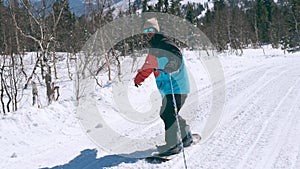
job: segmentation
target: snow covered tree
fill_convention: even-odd
[[[142,12],[147,12],[148,8],[148,3],[147,5],[148,0],[143,0],[142,5]]]
[[[133,6],[134,6],[138,9],[140,9],[142,6],[142,0],[135,0],[133,4]]]
[[[170,13],[171,14],[175,15],[176,16],[181,16],[181,7],[180,0],[171,0]]]
[[[169,11],[169,0],[164,0],[164,7],[163,11],[164,13],[168,13]]]
[[[195,15],[194,8],[193,3],[192,5],[189,1],[186,7],[186,16],[185,17],[189,22],[194,23],[195,21]]]
[[[163,0],[158,0],[157,4],[155,4],[155,8],[156,12],[162,12],[163,4]]]

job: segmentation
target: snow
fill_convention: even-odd
[[[181,4],[194,3],[201,3],[203,6],[203,4],[208,2],[208,0],[182,0],[181,3]]]
[[[132,79],[136,73],[127,70],[131,60],[123,59],[123,68],[126,73],[124,86],[127,87],[127,95],[122,96],[122,92],[112,90],[116,82],[107,80],[106,73],[99,77],[104,85],[95,87],[96,106],[100,111],[106,124],[122,137],[126,138],[150,140],[157,136],[156,142],[147,142],[130,147],[131,152],[126,152],[137,155],[134,157],[124,156],[124,154],[110,151],[108,147],[101,146],[90,134],[83,124],[74,100],[74,86],[72,80],[55,82],[60,85],[62,94],[58,101],[48,106],[45,100],[41,99],[42,109],[31,105],[31,88],[24,90],[24,97],[17,112],[1,115],[0,124],[0,168],[10,169],[23,168],[66,168],[71,169],[84,168],[88,169],[105,168],[122,168],[126,169],[147,168],[183,168],[183,161],[180,155],[173,160],[160,164],[151,164],[140,158],[134,158],[143,152],[140,148],[146,148],[163,143],[163,125],[159,117],[160,96],[155,87],[153,76],[146,80],[140,88],[133,87]],[[264,168],[269,169],[300,168],[300,118],[298,114],[300,110],[300,60],[299,53],[290,54],[278,49],[273,49],[268,46],[260,49],[245,49],[242,56],[231,52],[222,53],[218,55],[225,77],[225,103],[222,114],[222,119],[211,137],[205,142],[194,147],[186,152],[186,156],[188,168],[198,169],[217,168]],[[200,57],[200,52],[184,51],[186,62],[193,79],[192,93],[182,110],[182,114],[189,122],[194,132],[203,133],[212,105],[212,86],[209,75]],[[133,117],[125,116],[119,112],[125,104],[140,113]],[[59,77],[68,79],[68,77],[64,59],[58,66]],[[113,94],[128,98],[128,102],[119,102]],[[31,54],[28,53],[26,63],[29,68]],[[39,86],[40,94],[44,93],[44,86]],[[97,124],[95,128],[102,128],[102,124]],[[111,138],[110,134],[101,137]],[[142,64],[143,58],[137,63]],[[146,116],[146,120],[139,118]],[[129,142],[124,145],[131,145]],[[85,113],[89,113],[87,108]]]
[[[124,0],[126,1],[121,1],[117,3],[112,6],[113,7],[117,10],[114,11],[114,16],[117,16],[119,12],[120,11],[124,11],[129,8],[129,1]],[[184,0],[180,1],[181,6],[182,5],[185,5],[189,3],[193,4],[194,3],[201,3],[203,6],[206,2],[208,4],[208,8],[211,9],[212,9],[214,5],[212,1],[206,0]],[[147,4],[149,5],[147,6],[155,6],[156,3],[157,5],[158,0],[148,0]],[[197,17],[199,18],[204,17],[208,9],[206,9]],[[137,12],[138,13],[140,14],[142,11],[142,9],[138,9]],[[134,3],[134,1],[133,1],[130,3]],[[169,3],[171,3],[170,1]]]

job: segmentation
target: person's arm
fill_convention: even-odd
[[[168,63],[165,65],[164,70],[165,72],[170,73],[177,71],[178,71],[182,64],[182,54],[179,48],[170,40],[166,37],[164,37],[161,41],[158,47],[152,49],[152,53],[157,53],[157,57],[165,57],[168,59]]]
[[[134,80],[135,85],[138,85],[142,83],[145,79],[149,77],[152,72],[156,75],[154,76],[158,76],[159,72],[154,72],[154,71],[154,69],[158,68],[158,63],[156,57],[150,54],[149,53],[144,64],[142,67],[143,68],[139,70],[137,75],[136,76]]]
[[[173,72],[178,71],[182,64],[182,54],[179,48],[172,43],[167,43],[167,50],[171,53],[168,56],[168,60],[169,60],[165,67],[165,71],[168,73],[172,73]]]

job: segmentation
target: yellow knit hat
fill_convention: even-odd
[[[150,18],[152,19],[148,19],[145,23],[144,25],[144,29],[153,27],[154,28],[157,30],[158,33],[160,30],[157,19],[155,18]]]

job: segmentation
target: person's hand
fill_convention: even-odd
[[[135,88],[136,86],[137,88],[143,84],[135,84]]]

